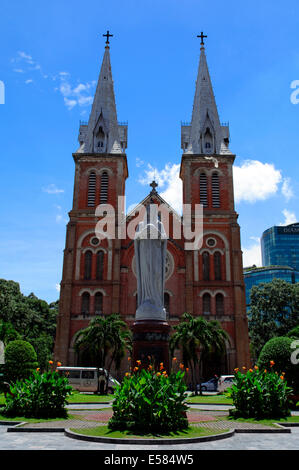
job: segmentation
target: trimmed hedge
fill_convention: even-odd
[[[299,394],[299,364],[292,364],[291,359],[291,355],[294,350],[291,345],[295,339],[284,336],[271,338],[264,346],[261,351],[258,361],[258,366],[261,368],[267,368],[270,361],[274,361],[273,370],[280,374],[285,371],[285,378],[289,386],[292,387],[294,394]]]
[[[29,377],[34,371],[38,366],[36,353],[33,347],[29,342],[22,340],[16,340],[8,343],[8,344],[5,350],[5,380],[9,382],[15,382],[18,380],[23,380]]]

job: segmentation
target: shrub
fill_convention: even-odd
[[[36,418],[47,418],[66,417],[67,413],[65,408],[67,396],[71,394],[72,387],[68,385],[68,380],[55,371],[49,371],[42,373],[35,371],[28,379],[18,381],[10,387],[10,394],[7,394],[5,407],[2,412],[5,416],[10,417],[22,416]]]
[[[185,402],[186,394],[186,386],[183,379],[184,375],[184,371],[173,372],[168,376],[161,366],[160,371],[156,372],[150,364],[148,369],[135,370],[135,373],[131,374],[127,373],[121,385],[116,389],[114,402],[112,406],[113,410],[113,415],[108,424],[109,428],[113,430],[131,430],[145,432],[162,432],[182,430],[188,427],[188,423],[186,415],[187,406]]]
[[[29,342],[21,340],[16,340],[8,343],[7,347],[5,349],[5,380],[9,382],[15,382],[16,380],[20,380],[28,378],[38,366],[37,361],[37,356],[35,351],[33,347]]]
[[[294,350],[291,345],[294,339],[290,337],[275,337],[270,340],[266,343],[261,351],[258,361],[258,366],[261,368],[266,368],[269,361],[273,360],[275,364],[274,365],[272,370],[276,371],[279,375],[280,374],[285,371],[285,378],[289,386],[293,389],[295,394],[299,393],[299,365],[291,363],[291,355]]]
[[[273,360],[269,365],[268,369],[260,369],[256,366],[246,372],[235,369],[235,375],[233,383],[228,392],[233,401],[235,409],[230,411],[230,415],[236,417],[261,419],[272,418],[278,418],[285,417],[290,415],[289,402],[289,394],[291,390],[284,379],[284,374],[280,375],[276,372],[272,370],[273,364]]]

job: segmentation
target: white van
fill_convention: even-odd
[[[107,376],[107,370],[99,369],[95,367],[68,367],[60,366],[56,369],[67,378],[70,385],[76,390],[84,392],[96,392],[98,389],[98,383],[101,379],[105,381]],[[120,384],[115,378],[110,376],[109,379],[108,393],[113,393],[115,386]]]
[[[234,377],[234,375],[222,375],[218,380],[218,392],[223,393],[225,389],[231,386],[232,386]]]

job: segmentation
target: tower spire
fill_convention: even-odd
[[[104,54],[93,103],[87,127],[81,143],[80,151],[86,153],[96,153],[117,154],[122,153],[116,107],[114,89],[111,66],[110,55],[109,38],[113,36],[108,30],[103,36],[107,38]]]
[[[228,141],[228,127],[221,125],[210,76],[205,53],[204,40],[207,36],[202,33],[196,37],[201,38],[200,55],[196,86],[193,104],[192,117],[190,126],[182,128],[182,145],[184,139],[185,145],[184,149],[187,153],[200,154],[213,154],[230,153],[227,147]]]

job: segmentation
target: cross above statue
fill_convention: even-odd
[[[151,184],[150,185],[152,188],[152,192],[157,192],[156,189],[156,187],[159,185],[153,180]]]
[[[204,35],[202,31],[201,34],[196,36],[199,38],[201,38],[201,43],[199,44],[204,45],[204,43],[203,39],[208,37],[206,36],[208,35]]]
[[[106,44],[109,44],[109,38],[114,36],[113,35],[112,33],[111,35],[108,29],[106,34],[102,34],[104,35],[102,36],[107,38],[106,40]]]

